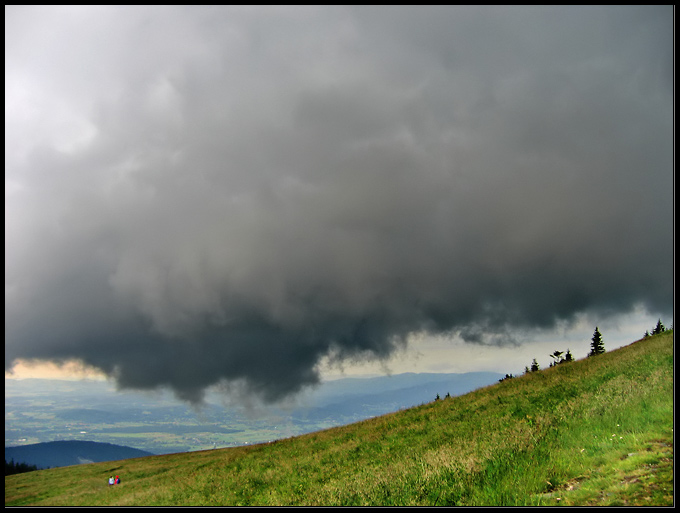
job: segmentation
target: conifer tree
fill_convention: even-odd
[[[531,368],[531,372],[535,372],[539,370],[540,370],[539,364],[538,363],[536,359],[534,358],[532,362]]]
[[[564,361],[567,362],[569,362],[573,361],[573,356],[571,353],[569,349],[568,349],[565,355]]]
[[[656,326],[653,331],[653,333],[654,335],[659,334],[665,331],[665,328],[660,319],[659,319]]]
[[[603,339],[601,334],[599,330],[597,326],[591,340],[591,350],[588,356],[594,356],[605,352]]]
[[[12,458],[9,463],[5,458],[5,475],[28,472],[38,470],[37,466],[21,462],[17,463]]]

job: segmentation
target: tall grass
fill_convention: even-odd
[[[446,505],[479,506],[546,505],[672,505],[673,331],[650,337],[614,351],[510,379],[458,397],[444,399],[361,422],[267,444],[67,467],[10,476],[5,478],[5,505],[88,505]],[[122,485],[109,487],[106,480],[111,473],[121,475]]]

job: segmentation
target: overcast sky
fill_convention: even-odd
[[[386,371],[473,371],[512,361],[510,355],[532,355],[515,372],[543,354],[526,352],[529,343],[538,351],[570,348],[584,357],[595,325],[606,326],[605,341],[632,343],[661,317],[670,326],[673,312],[673,7],[12,7],[5,7],[5,369],[22,360],[81,361],[115,379],[120,386],[143,389],[170,387],[182,400],[199,401],[205,388],[223,382],[267,401],[280,400],[317,381],[323,368],[360,368],[368,360]]]

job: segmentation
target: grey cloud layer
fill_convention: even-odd
[[[473,342],[518,328],[545,327],[581,312],[621,313],[640,303],[655,312],[672,308],[673,169],[672,154],[672,8],[398,8],[222,8],[6,9],[6,87],[17,96],[6,117],[6,368],[17,358],[81,359],[115,376],[123,387],[171,386],[183,398],[198,401],[204,388],[222,380],[242,382],[268,400],[276,400],[318,379],[314,368],[321,357],[387,356],[414,330],[454,331]]]

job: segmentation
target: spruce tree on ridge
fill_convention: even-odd
[[[593,336],[591,340],[591,350],[588,356],[593,356],[604,353],[605,351],[603,339],[598,327],[596,327]]]

